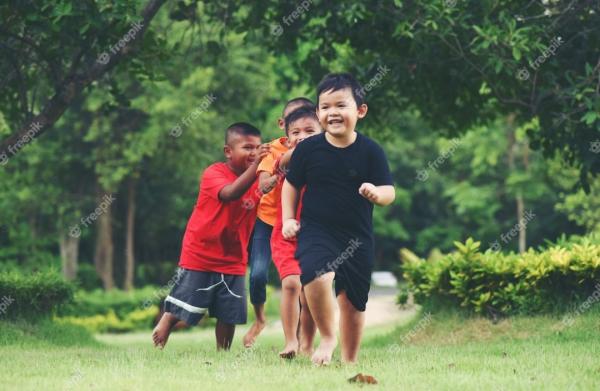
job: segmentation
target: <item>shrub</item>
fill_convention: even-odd
[[[598,281],[600,274],[600,245],[589,238],[562,246],[552,245],[539,251],[530,250],[523,254],[505,254],[488,250],[484,254],[479,251],[480,243],[469,239],[463,244],[456,241],[457,251],[441,258],[428,261],[421,260],[414,256],[403,256],[403,267],[404,275],[414,295],[416,302],[430,306],[455,306],[479,313],[496,315],[503,314],[550,312],[564,309],[569,305],[582,301],[593,294],[595,289],[600,292]]]
[[[106,314],[99,314],[91,316],[79,317],[73,316],[59,317],[55,318],[56,323],[81,326],[93,333],[104,332],[126,332],[141,329],[148,329],[153,326],[153,322],[159,312],[159,308],[155,304],[145,308],[139,308],[127,314],[120,319],[113,310],[109,309]]]
[[[45,271],[26,275],[23,275],[17,272],[10,272],[0,273],[0,316],[4,316],[11,319],[22,318],[32,319],[49,316],[72,301],[74,289],[73,285],[63,279],[63,278],[57,271]]]
[[[129,291],[125,291],[117,289],[106,291],[99,289],[91,291],[78,290],[75,294],[74,301],[60,311],[60,315],[83,317],[98,315],[106,315],[109,311],[113,311],[119,318],[123,318],[134,311],[146,308],[153,304],[157,304],[168,295],[169,289],[160,288],[152,286],[145,287]]]

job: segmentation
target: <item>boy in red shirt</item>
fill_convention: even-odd
[[[245,324],[247,315],[245,289],[245,277],[247,261],[247,247],[256,217],[256,207],[261,195],[257,188],[256,175],[258,164],[269,152],[269,145],[261,145],[260,131],[248,123],[234,123],[227,129],[224,150],[227,162],[214,163],[205,170],[201,179],[199,195],[193,212],[188,222],[183,240],[177,283],[165,300],[165,312],[152,334],[155,347],[164,348],[172,328],[181,319],[189,325],[195,325],[208,312],[209,316],[217,318],[216,331],[217,349],[229,349],[234,335],[236,324]]]
[[[323,132],[314,107],[301,107],[285,117],[285,128],[290,149],[277,160],[274,172],[279,174],[279,180],[276,188],[278,197],[277,217],[271,239],[271,246],[273,261],[279,273],[282,287],[280,309],[285,338],[285,348],[279,353],[281,358],[293,358],[298,352],[310,356],[313,352],[313,343],[316,330],[316,326],[311,314],[304,295],[300,279],[301,271],[299,263],[295,256],[297,245],[295,238],[290,240],[284,239],[282,232],[281,188],[284,182],[286,169],[296,145],[304,139]],[[296,218],[299,219],[301,207],[301,201],[299,201]],[[300,320],[300,334],[298,339],[298,330]]]

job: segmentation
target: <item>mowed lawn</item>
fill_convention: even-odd
[[[466,318],[451,314],[422,314],[402,326],[367,329],[359,365],[341,366],[338,351],[331,367],[315,368],[305,357],[285,362],[276,355],[283,342],[281,332],[272,331],[260,339],[255,349],[246,350],[241,347],[242,329],[237,334],[232,352],[215,353],[212,331],[204,329],[174,333],[165,351],[159,351],[150,346],[150,332],[119,335],[101,335],[96,341],[73,329],[65,329],[50,325],[17,327],[7,322],[0,323],[0,389],[7,390],[211,390],[346,390],[359,388],[401,390],[600,390],[600,311],[595,309],[577,318],[573,326],[565,327],[558,316],[516,317],[495,323],[483,318]],[[347,380],[359,372],[374,376],[379,384],[373,385],[350,384]]]

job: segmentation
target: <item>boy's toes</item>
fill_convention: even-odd
[[[296,355],[296,351],[292,350],[288,351],[283,351],[279,353],[280,358],[287,359],[294,359]]]
[[[313,364],[317,365],[318,366],[326,366],[330,364],[331,362],[331,355],[325,354],[319,351],[318,351],[313,354],[312,359]]]

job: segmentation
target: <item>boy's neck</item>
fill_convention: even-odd
[[[237,176],[240,176],[245,170],[236,169],[231,163],[231,161],[228,161],[225,163],[230,170]]]
[[[356,141],[357,137],[357,133],[355,130],[350,133],[338,136],[337,137],[328,132],[325,132],[325,137],[328,142],[332,145],[339,148],[344,148],[352,144]]]

